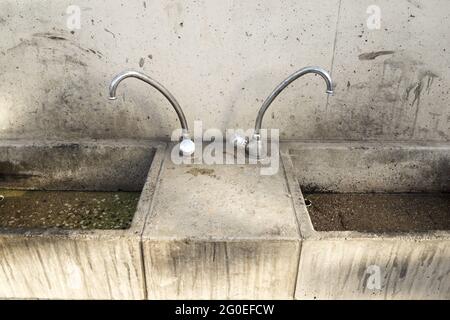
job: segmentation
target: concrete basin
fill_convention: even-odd
[[[343,143],[298,143],[283,144],[281,152],[290,191],[296,206],[296,211],[302,237],[302,247],[295,296],[300,299],[450,299],[450,148],[449,144]]]
[[[166,155],[161,172],[150,217],[146,223],[142,239],[148,295],[149,299],[293,299],[300,249],[300,236],[296,220],[293,202],[287,186],[283,167],[275,175],[261,175],[259,165],[188,164],[178,165],[172,162],[169,148]]]
[[[103,141],[51,142],[1,141],[0,148],[0,192],[5,197],[0,204],[0,298],[77,299],[142,299],[146,297],[140,239],[146,217],[150,207],[166,144],[147,141]],[[111,214],[121,214],[117,210],[125,210],[125,206],[111,207],[112,202],[121,203],[123,195],[132,197],[129,215],[122,221],[120,215],[111,221],[117,224],[104,224]],[[98,215],[98,220],[89,220],[91,215]],[[84,220],[77,219],[79,214],[86,214]]]

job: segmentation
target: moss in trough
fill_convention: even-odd
[[[126,229],[130,227],[141,192],[94,192],[72,191],[38,191],[6,190],[2,189],[0,193],[0,227],[13,228],[50,228],[73,229]]]

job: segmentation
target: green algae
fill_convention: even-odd
[[[42,191],[10,190],[0,189],[0,227],[7,228],[50,228],[73,229],[126,229],[130,227],[140,196],[140,192],[102,192],[68,191]]]

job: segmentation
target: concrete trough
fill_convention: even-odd
[[[304,194],[315,193],[360,194],[386,194],[416,192],[417,196],[438,194],[446,200],[450,190],[449,171],[450,147],[445,144],[343,143],[310,143],[292,142],[280,144],[282,161],[278,172],[273,175],[261,175],[261,165],[179,164],[172,163],[171,150],[166,144],[148,141],[109,141],[49,142],[3,141],[0,145],[0,189],[76,191],[142,191],[130,227],[123,230],[90,230],[55,228],[0,228],[0,298],[77,299],[258,299],[354,299],[450,299],[450,231],[434,229],[425,231],[371,232],[338,229],[321,231],[315,226],[311,208],[306,207]],[[440,213],[448,218],[448,210]]]
[[[450,299],[450,233],[448,227],[450,216],[450,206],[446,208],[450,195],[450,149],[449,144],[343,143],[298,143],[283,144],[281,152],[289,187],[294,203],[302,237],[302,245],[295,296],[296,299]],[[396,232],[341,230],[318,231],[313,223],[312,208],[305,205],[304,193],[339,193],[345,195],[350,193],[373,194],[415,192],[418,197],[436,195],[442,200],[441,223],[445,230],[404,231]],[[360,207],[355,214],[364,216],[371,205],[367,204]],[[431,218],[437,212],[428,212]],[[416,197],[414,193],[407,196]]]
[[[150,207],[156,182],[165,148],[165,144],[148,141],[107,141],[55,142],[2,141],[0,145],[0,188],[31,190],[126,191],[142,191],[129,229],[113,230],[87,230],[56,228],[51,227],[38,229],[5,227],[0,229],[0,297],[5,298],[56,299],[142,299],[146,297],[140,239],[146,217]]]

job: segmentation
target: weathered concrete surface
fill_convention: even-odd
[[[143,187],[156,150],[154,142],[148,141],[122,140],[111,140],[95,141],[91,140],[65,141],[1,140],[0,145],[0,188],[18,188],[48,190],[65,190],[140,191]]]
[[[1,298],[78,299],[144,299],[143,280],[139,241],[139,236],[120,232],[118,234],[101,232],[105,236],[99,237],[96,231],[89,235],[84,232],[72,232],[59,235],[54,233],[44,234],[31,233],[25,231],[8,233],[2,229],[0,236],[0,294]]]
[[[121,183],[117,184],[111,173],[107,174],[97,162],[88,160],[88,155],[97,160],[102,159],[105,149],[110,156],[112,149],[116,152],[128,151],[133,162],[145,149],[152,161],[131,227],[125,230],[96,230],[92,231],[47,229],[43,230],[11,229],[0,229],[0,297],[7,298],[102,299],[142,299],[146,297],[140,242],[145,220],[149,211],[164,152],[165,145],[160,143],[150,143],[146,141],[146,146],[142,142],[128,145],[120,144],[114,148],[114,142],[84,144],[80,143],[79,149],[90,151],[80,152],[53,152],[54,146],[44,147],[45,143],[37,143],[32,147],[25,145],[21,151],[18,144],[3,148],[16,151],[11,153],[13,158],[4,160],[11,163],[18,160],[20,154],[26,154],[26,163],[31,166],[29,159],[42,159],[43,154],[51,150],[54,158],[57,154],[64,157],[52,165],[48,163],[44,166],[35,162],[35,170],[61,169],[61,176],[70,171],[70,175],[64,177],[53,185],[72,178],[74,184],[78,184],[78,189],[95,189],[100,185],[105,186],[106,190],[117,188]],[[70,170],[77,164],[91,167],[81,172],[88,171],[98,179],[102,177],[104,181],[89,185],[91,178]],[[142,170],[148,170],[148,161],[141,161],[140,168],[130,166],[123,168],[132,177]],[[112,168],[119,167],[113,160],[122,161],[127,157],[123,154],[116,157],[108,157]],[[70,143],[60,143],[61,148],[72,150]],[[143,182],[137,180],[136,185],[128,184],[134,190]],[[95,174],[95,165],[99,165],[99,172]],[[5,181],[2,186],[9,185]],[[2,156],[9,153],[1,152]]]
[[[144,260],[146,264],[146,276],[149,299],[292,299],[294,291],[298,259],[300,252],[300,244],[298,240],[275,240],[267,239],[207,240],[152,240],[144,241]]]
[[[337,147],[315,145],[314,149],[304,150],[304,145],[284,146],[281,152],[289,188],[294,202],[301,233],[303,239],[295,297],[297,299],[450,299],[450,231],[433,231],[421,233],[379,233],[365,233],[349,231],[333,232],[319,232],[315,231],[308,213],[300,187],[304,185],[303,176],[296,176],[300,170],[309,169],[311,164],[306,164],[303,168],[293,167],[300,165],[290,158],[290,150],[295,150],[294,154],[300,154],[305,150],[311,156],[315,152],[315,159],[334,159],[335,166],[346,172],[348,181],[353,180],[356,187],[361,172],[352,167],[361,160],[364,164],[371,164],[353,152],[344,144],[338,154],[349,152],[349,156],[344,159],[358,158],[347,162],[336,156]],[[339,185],[339,177],[344,176],[322,166],[321,160],[316,165],[329,175],[335,186]],[[392,174],[402,174],[404,167],[400,166]],[[421,165],[431,165],[434,157]],[[441,171],[441,175],[448,177],[449,171]],[[392,186],[388,179],[387,188],[392,192]],[[402,181],[398,180],[398,188],[402,189]],[[443,157],[449,161],[449,156],[447,152]],[[403,152],[410,154],[407,147]],[[366,172],[372,172],[369,165]],[[439,170],[440,166],[430,166]],[[319,179],[319,184],[325,181]]]
[[[275,176],[260,175],[260,167],[255,165],[174,165],[170,159],[171,148],[164,153],[165,144],[146,141],[134,142],[115,141],[79,142],[75,148],[68,142],[22,144],[17,142],[3,142],[2,160],[7,163],[19,163],[22,156],[28,170],[15,173],[34,172],[49,173],[61,170],[61,179],[52,184],[52,179],[41,177],[33,182],[43,188],[48,182],[52,187],[72,182],[75,189],[95,189],[101,186],[107,190],[115,190],[124,184],[135,190],[130,177],[137,177],[149,167],[145,156],[152,157],[151,166],[131,229],[121,231],[0,230],[0,298],[177,299],[289,298],[306,299],[364,298],[371,299],[450,299],[450,231],[435,231],[417,234],[373,234],[353,232],[315,232],[300,189],[305,169],[313,175],[319,184],[348,187],[362,178],[365,170],[379,186],[382,180],[387,181],[385,191],[399,190],[406,184],[422,177],[416,169],[426,164],[430,175],[444,183],[449,171],[442,171],[449,162],[448,146],[439,143],[417,145],[371,144],[363,148],[354,143],[287,143],[281,145],[282,165]],[[125,169],[123,180],[118,185],[106,167]],[[440,184],[431,184],[432,179],[421,184],[408,184],[410,192],[425,187],[437,188]],[[394,177],[407,177],[395,182],[388,173],[370,165],[378,161],[381,169],[387,165]],[[128,154],[133,165],[122,167],[116,163],[125,160]],[[329,173],[328,180],[320,180],[319,170]],[[107,166],[95,168],[100,160],[109,161]],[[46,154],[55,162],[42,164]],[[10,166],[4,166],[1,173],[11,177],[7,170]],[[368,180],[357,186],[373,187]],[[346,183],[336,183],[343,176],[346,171]],[[78,163],[83,163],[86,171],[79,171]],[[379,285],[373,280],[379,271]],[[388,164],[396,161],[401,164],[396,167]],[[7,181],[2,181],[2,186],[8,187]],[[399,159],[407,159],[404,166]],[[136,184],[143,185],[138,177]]]
[[[294,172],[304,192],[348,192],[450,192],[450,143],[424,143],[364,142],[345,142],[313,143],[293,142],[284,144],[283,147],[290,157],[294,167]]]
[[[317,127],[319,132],[325,134],[325,138],[334,139],[363,140],[419,140],[450,141],[450,110],[449,106],[450,78],[450,40],[448,36],[450,21],[450,2],[443,0],[407,0],[394,2],[387,0],[365,0],[359,1],[341,0],[332,72],[336,84],[335,95],[329,101],[326,118],[322,125]],[[376,20],[377,9],[380,17],[379,28],[372,23]]]
[[[369,239],[363,235],[359,237],[344,234],[338,235],[333,239],[326,239],[308,240],[303,241],[295,299],[446,299],[450,299],[450,237],[448,231],[445,235],[433,237],[432,235],[387,236],[377,239]],[[379,274],[380,279],[378,283],[376,278]]]
[[[1,2],[0,85],[1,138],[20,138],[39,137],[69,139],[82,137],[95,138],[133,138],[167,137],[177,125],[177,118],[170,106],[159,94],[144,84],[131,80],[118,90],[119,100],[113,103],[106,101],[106,88],[113,75],[124,69],[138,69],[151,75],[166,85],[181,102],[190,123],[196,119],[204,120],[204,126],[223,129],[232,127],[247,128],[253,126],[255,115],[263,100],[281,80],[298,68],[308,65],[319,65],[331,71],[336,84],[336,94],[327,100],[321,79],[310,75],[295,83],[277,99],[264,120],[264,126],[280,128],[282,138],[310,139],[417,140],[449,141],[450,43],[448,36],[450,3],[445,0],[415,0],[409,1],[367,0],[355,2],[351,0],[304,1],[286,0],[231,2],[217,0],[190,2],[180,1],[153,1],[127,2],[116,0],[81,0],[76,3],[81,9],[81,28],[71,33],[67,26],[70,15],[65,12],[71,1],[47,1],[45,7],[38,2],[5,0]],[[369,29],[367,22],[373,13],[366,13],[371,4],[380,7],[381,24],[379,29]]]
[[[139,81],[130,80],[118,89],[118,102],[107,101],[107,86],[114,75],[125,69],[136,69],[147,73],[165,85],[182,104],[189,122],[198,119],[204,121],[204,127],[230,128],[234,127],[247,128],[253,124],[256,113],[263,100],[278,83],[295,70],[306,65],[319,65],[330,70],[339,0],[322,1],[262,1],[230,2],[217,0],[193,2],[178,1],[148,1],[130,2],[114,0],[47,1],[45,6],[37,2],[19,2],[7,0],[1,2],[0,85],[1,138],[27,138],[32,137],[66,139],[85,138],[167,138],[178,125],[177,117],[168,103],[159,93]],[[288,137],[297,132],[297,122],[312,118],[318,105],[323,109],[327,98],[322,91],[322,81],[317,77],[308,77],[292,87],[274,106],[274,119],[267,117],[266,125],[281,125],[288,128],[283,133]],[[65,13],[69,5],[78,5],[81,11],[81,28],[71,33],[67,26],[73,15]],[[296,119],[281,114],[292,114]],[[302,112],[296,107],[302,103]]]
[[[260,167],[256,165],[174,165],[168,153],[164,162],[151,214],[147,221],[143,235],[143,248],[148,294],[149,299],[213,299],[292,298],[294,290],[300,246],[300,239],[292,201],[285,182],[283,169],[273,176],[264,176],[259,173]]]

